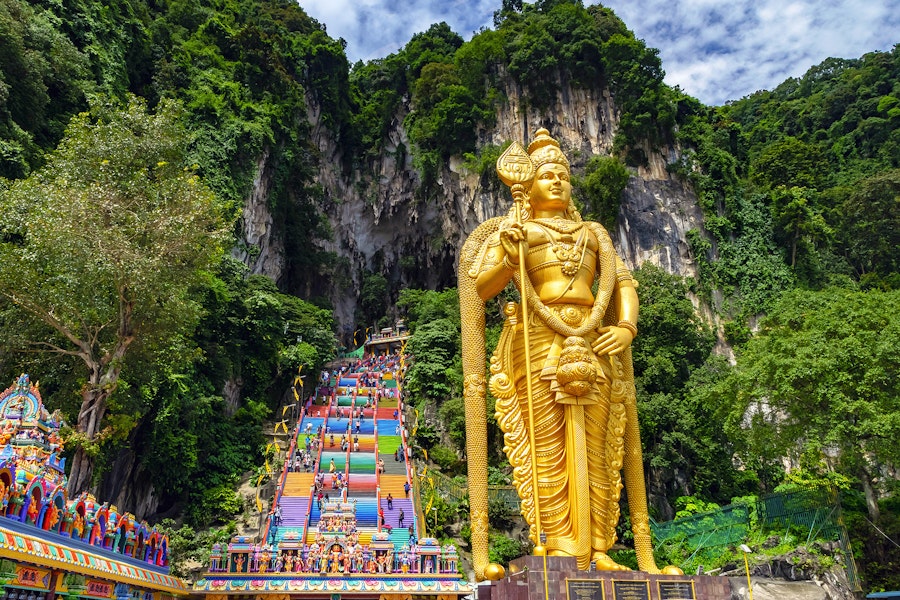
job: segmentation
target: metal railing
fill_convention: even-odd
[[[839,543],[840,553],[850,586],[855,592],[861,589],[855,563],[842,517],[839,492],[834,488],[816,487],[765,496],[755,502],[732,504],[719,509],[664,523],[650,521],[657,549],[665,545],[671,549],[689,554],[681,566],[692,570],[696,563],[721,553],[721,547],[734,546],[747,540],[752,531],[779,533],[782,537],[793,536],[807,545],[816,539]]]

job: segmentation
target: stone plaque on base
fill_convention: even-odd
[[[612,580],[614,595],[614,600],[650,600],[650,586],[648,580],[640,581],[631,580],[629,581],[614,580]]]
[[[657,581],[660,600],[695,600],[696,596],[694,590],[693,581]]]
[[[732,596],[729,578],[691,575],[656,575],[635,571],[582,571],[577,568],[577,562],[575,558],[550,556],[544,557],[527,556],[512,561],[507,577],[499,581],[484,582],[477,587],[477,600],[533,600],[547,598],[557,600],[730,600]]]
[[[575,579],[566,579],[567,600],[605,600],[605,595],[603,581],[601,580]]]

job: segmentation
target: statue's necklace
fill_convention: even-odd
[[[552,219],[535,219],[536,223],[544,232],[550,242],[552,249],[561,263],[562,273],[567,276],[574,277],[582,266],[587,246],[586,229],[583,223],[575,223]],[[560,234],[559,236],[554,236],[549,233],[548,228]],[[573,235],[576,232],[580,233],[578,239],[574,240]]]

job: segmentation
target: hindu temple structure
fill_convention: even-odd
[[[37,386],[24,374],[0,395],[0,551],[0,578],[4,600],[52,600],[56,598],[102,600],[168,600],[189,595],[185,584],[168,573],[168,537],[142,521],[86,494],[70,499],[66,491],[65,459],[60,457],[63,447],[59,432],[61,421],[58,413],[49,414],[44,406]]]
[[[449,600],[472,594],[475,588],[459,571],[457,549],[428,535],[416,494],[398,379],[404,367],[401,355],[380,349],[334,375],[303,408],[292,435],[267,526],[259,542],[238,535],[226,546],[214,546],[207,572],[194,585],[193,591],[213,600],[248,598],[282,600],[306,598],[318,599],[403,600],[422,598]]]

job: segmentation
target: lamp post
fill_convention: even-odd
[[[433,535],[436,537],[437,532],[438,514],[438,508],[436,507],[432,507],[432,511],[434,516],[434,531]]]
[[[752,586],[750,576],[749,565],[747,555],[753,551],[745,544],[741,544],[739,547],[742,552],[743,552],[748,585],[748,592],[749,600],[753,600]]]

